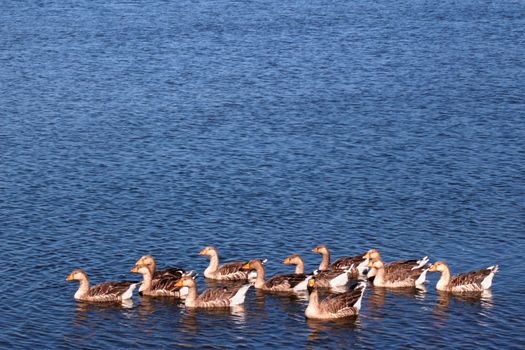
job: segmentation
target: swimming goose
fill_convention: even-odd
[[[361,305],[362,298],[367,284],[365,281],[361,281],[354,285],[349,291],[338,294],[331,294],[323,300],[319,302],[319,295],[317,287],[317,282],[316,278],[313,278],[308,281],[309,301],[308,305],[305,311],[305,315],[307,318],[318,319],[332,319],[355,316],[358,315]]]
[[[143,282],[139,289],[139,294],[145,296],[151,296],[158,297],[156,296],[174,297],[179,298],[184,297],[187,293],[187,289],[181,290],[175,286],[180,279],[173,278],[172,274],[164,277],[153,278],[153,272],[150,265],[137,265],[129,272],[142,274],[143,278]]]
[[[351,278],[357,278],[361,274],[363,274],[367,267],[368,260],[361,255],[349,257],[342,257],[338,259],[334,262],[330,264],[330,252],[325,245],[319,245],[312,250],[313,252],[322,254],[322,260],[319,266],[319,270],[340,269],[345,270],[349,269],[349,273]]]
[[[383,261],[386,271],[394,270],[401,270],[405,269],[408,270],[412,270],[423,266],[427,264],[429,260],[427,256],[426,256],[419,260],[414,259],[410,260],[402,260],[385,263]],[[377,260],[382,260],[380,252],[376,249],[370,249],[363,257],[374,261]],[[369,265],[369,269],[367,273],[367,278],[371,279],[371,280],[375,277],[377,270]]]
[[[198,295],[197,285],[193,278],[189,276],[185,276],[176,282],[176,287],[179,288],[187,287],[189,291],[185,301],[186,307],[193,308],[224,308],[243,304],[245,299],[246,294],[251,285],[249,284],[205,290],[202,294]]]
[[[496,265],[477,271],[459,274],[451,277],[451,273],[447,264],[442,261],[438,261],[431,265],[428,271],[433,272],[441,272],[441,276],[436,285],[436,289],[440,291],[444,291],[456,293],[481,292],[490,288],[491,287],[494,274],[499,271],[499,266]]]
[[[86,273],[83,269],[76,269],[66,277],[66,280],[78,280],[80,284],[79,288],[73,297],[77,300],[96,302],[109,302],[124,301],[132,298],[132,294],[138,283],[125,281],[123,282],[107,282],[90,287],[89,280]]]
[[[255,288],[267,291],[280,292],[294,292],[308,289],[307,288],[307,282],[311,277],[304,274],[282,274],[274,276],[267,281],[265,281],[265,269],[263,263],[258,259],[254,259],[242,266],[243,270],[256,270],[257,274],[254,285]]]
[[[315,274],[316,286],[320,288],[328,288],[345,286],[348,282],[348,270],[331,269],[329,270],[317,271],[313,273],[307,274],[311,276],[311,275]],[[304,262],[301,256],[297,254],[295,254],[286,258],[283,262],[283,264],[291,265],[295,265],[295,274],[304,274]]]
[[[426,275],[428,267],[425,265],[408,269],[402,265],[398,265],[396,264],[388,266],[384,264],[382,260],[378,259],[379,260],[373,260],[369,262],[369,267],[375,268],[377,271],[372,284],[377,287],[400,288],[414,287],[418,288],[422,288],[426,279]]]
[[[153,280],[158,279],[172,278],[173,279],[180,279],[186,272],[185,270],[177,267],[169,267],[161,270],[157,270],[157,265],[155,259],[151,255],[147,255],[141,257],[135,264],[135,266],[144,265],[148,266],[154,275],[152,276]]]
[[[209,266],[205,269],[204,274],[206,278],[218,280],[247,280],[249,277],[249,271],[245,271],[241,269],[243,265],[247,263],[247,261],[241,262],[230,262],[219,266],[219,259],[217,247],[209,246],[200,251],[199,255],[208,256],[210,257],[210,262]]]

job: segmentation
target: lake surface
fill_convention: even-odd
[[[0,11],[0,231],[2,311],[0,315],[0,347],[5,348],[355,348],[478,348],[524,348],[525,139],[525,1],[299,1],[98,1],[2,1]],[[268,274],[292,272],[279,262],[291,253],[303,254],[308,269],[315,269],[321,258],[310,250],[322,242],[330,247],[334,257],[360,254],[373,247],[380,249],[386,261],[423,257],[446,260],[454,272],[465,272],[500,263],[490,297],[472,300],[435,293],[436,274],[429,274],[427,292],[399,292],[368,288],[359,319],[340,322],[313,322],[304,320],[305,299],[249,291],[243,312],[191,312],[175,301],[134,298],[133,308],[77,303],[72,297],[78,286],[64,279],[75,268],[85,268],[93,282],[138,278],[128,272],[140,255],[153,254],[161,265],[177,265],[202,272],[209,260],[196,254],[206,245],[217,245],[223,261],[266,257]],[[207,285],[200,276],[200,290]]]

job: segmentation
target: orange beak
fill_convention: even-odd
[[[310,287],[314,287],[315,285],[315,279],[310,279],[308,282],[308,286]]]
[[[287,259],[284,259],[282,263],[285,264],[290,264],[290,258],[285,258]]]
[[[209,249],[206,248],[202,249],[199,253],[199,255],[207,255],[208,250]]]
[[[71,274],[67,276],[66,279],[66,280],[70,281],[68,280],[73,280],[74,278],[73,279],[73,274]]]
[[[368,252],[363,256],[363,258],[368,259],[372,258],[371,257],[371,253],[369,252]]]
[[[139,266],[137,266],[135,267],[128,272],[136,273],[139,273]]]
[[[437,271],[436,266],[435,264],[434,264],[430,266],[428,270],[429,272],[433,272]]]
[[[240,268],[243,270],[250,270],[251,268],[251,263],[249,262],[245,264]]]
[[[318,253],[320,248],[318,247],[316,247],[312,249],[312,252]]]
[[[374,266],[374,261],[369,261],[368,266],[369,267],[374,267],[373,264]]]
[[[183,287],[184,285],[184,280],[182,279],[180,279],[176,282],[175,287]]]

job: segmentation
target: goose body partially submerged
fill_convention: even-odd
[[[352,317],[358,315],[361,305],[362,298],[367,284],[365,281],[361,281],[356,284],[348,291],[338,294],[332,294],[320,301],[315,278],[308,280],[309,302],[305,312],[305,317],[313,319],[335,319],[347,317]]]
[[[320,288],[332,288],[344,286],[348,283],[349,279],[349,275],[348,270],[334,269],[327,269],[329,270],[316,271],[312,273],[306,274],[309,276],[315,275],[316,282],[316,286]],[[295,265],[295,274],[303,275],[305,274],[304,267],[304,261],[300,255],[295,254],[286,258],[283,262],[283,264],[291,265]]]
[[[265,269],[263,263],[258,258],[245,264],[242,268],[247,271],[254,269],[258,273],[254,283],[254,288],[262,290],[276,292],[290,292],[305,291],[307,288],[307,282],[311,277],[304,274],[282,274],[271,277],[269,280],[265,281]]]
[[[217,280],[225,280],[229,281],[240,280],[247,280],[250,276],[250,271],[242,270],[242,266],[247,263],[247,261],[241,262],[229,262],[219,266],[219,257],[217,248],[212,246],[208,246],[200,251],[199,255],[210,256],[210,261],[209,265],[205,270],[203,275],[207,278]]]
[[[157,265],[155,259],[150,255],[145,255],[140,258],[135,264],[135,266],[145,265],[149,268],[152,273],[152,280],[154,281],[158,279],[174,279],[178,280],[187,272],[183,269],[178,267],[170,267],[159,270],[157,270]]]
[[[369,267],[375,268],[377,272],[373,281],[373,285],[377,287],[400,288],[406,288],[413,287],[422,288],[426,280],[426,274],[429,268],[425,265],[409,269],[395,265],[386,266],[382,260],[369,261]]]
[[[331,263],[331,257],[329,249],[324,245],[319,245],[312,250],[313,252],[322,254],[322,260],[319,266],[319,271],[328,270],[348,270],[350,278],[356,278],[364,274],[365,270],[367,269],[368,259],[363,256],[363,254],[355,256],[342,257]]]
[[[94,302],[119,302],[131,299],[134,290],[139,283],[126,281],[120,282],[107,282],[90,287],[89,280],[86,273],[83,269],[77,269],[67,276],[65,280],[78,280],[80,284],[79,288],[74,296],[75,300]]]
[[[459,274],[451,277],[450,269],[446,263],[442,261],[438,261],[431,265],[429,269],[430,272],[440,272],[441,276],[436,285],[436,290],[457,293],[482,292],[490,288],[491,288],[494,275],[499,271],[499,265],[494,265],[482,270]]]
[[[197,289],[197,285],[194,279],[189,276],[184,276],[176,283],[176,287],[179,288],[188,287],[188,294],[185,300],[186,307],[193,308],[225,308],[240,305],[244,303],[246,293],[251,286],[250,284],[241,285],[212,289],[208,289],[199,295]]]
[[[380,252],[376,249],[370,249],[363,257],[371,260],[372,261],[381,260],[384,265],[386,275],[397,275],[399,276],[403,274],[403,270],[405,273],[411,274],[410,270],[411,271],[420,269],[428,267],[428,257],[426,256],[421,259],[401,260],[385,263],[382,259]],[[373,281],[377,273],[377,269],[368,264],[369,268],[367,274],[367,278]]]
[[[136,265],[130,272],[142,274],[143,277],[143,281],[139,289],[139,294],[144,296],[161,297],[168,297],[183,298],[187,293],[187,289],[181,290],[175,286],[182,276],[178,279],[171,276],[154,278],[153,270],[147,265]]]

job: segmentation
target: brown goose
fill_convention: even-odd
[[[150,255],[145,255],[140,258],[135,264],[135,266],[144,265],[148,266],[154,275],[152,276],[153,280],[160,279],[170,278],[179,280],[186,272],[185,270],[177,267],[169,267],[161,270],[157,270],[157,265],[155,259]]]
[[[179,288],[188,287],[188,294],[185,300],[186,307],[193,308],[222,308],[240,305],[244,303],[245,296],[248,290],[251,286],[250,284],[233,286],[214,289],[207,289],[202,294],[198,295],[196,282],[189,276],[185,276],[176,282],[176,287]]]
[[[208,256],[210,257],[210,262],[209,266],[205,269],[204,274],[206,278],[218,280],[247,280],[249,277],[249,271],[245,271],[241,269],[243,265],[247,263],[247,261],[241,262],[230,262],[219,266],[219,259],[217,247],[209,246],[200,251],[199,255]]]
[[[369,261],[369,267],[374,267],[377,271],[372,284],[377,287],[400,288],[415,287],[422,288],[426,279],[426,275],[428,268],[426,265],[419,267],[409,269],[396,265],[386,266],[382,260]]]
[[[132,298],[132,294],[138,283],[136,282],[107,282],[90,287],[89,280],[85,271],[81,269],[76,269],[66,277],[66,280],[78,280],[81,285],[73,297],[77,300],[95,302],[109,302],[124,301]]]
[[[488,267],[488,268],[477,271],[459,274],[451,277],[451,273],[447,264],[443,261],[439,261],[430,266],[429,271],[434,272],[441,272],[441,276],[436,285],[436,289],[440,291],[444,291],[456,293],[481,292],[490,288],[491,287],[493,278],[495,274],[499,269],[498,265]]]
[[[304,274],[283,274],[274,276],[267,281],[265,281],[265,269],[263,263],[258,259],[254,259],[242,266],[243,270],[256,270],[257,274],[254,285],[255,288],[267,291],[280,292],[295,292],[307,289],[307,282],[311,277]]]
[[[392,271],[411,270],[416,269],[425,266],[429,260],[427,256],[426,256],[419,260],[414,259],[410,260],[402,260],[385,263],[383,261],[386,271],[394,270]],[[378,260],[382,260],[380,252],[376,249],[370,249],[363,257],[373,261]],[[377,272],[376,268],[370,267],[367,274],[367,278],[372,279],[374,278]]]
[[[187,294],[187,290],[180,290],[176,287],[176,283],[181,279],[176,279],[171,276],[158,278],[153,279],[153,274],[150,265],[138,265],[129,271],[133,273],[138,273],[142,274],[143,278],[143,282],[139,289],[139,294],[144,296],[165,297],[174,297],[179,298],[183,297]]]
[[[311,276],[315,274],[316,286],[320,288],[329,288],[345,286],[348,282],[348,273],[346,270],[330,269],[331,270],[316,271],[307,275]],[[291,265],[295,265],[295,274],[304,274],[304,262],[301,256],[297,254],[295,254],[286,258],[283,262],[283,264]]]
[[[361,281],[352,287],[349,291],[338,294],[331,294],[323,300],[319,302],[319,295],[316,284],[317,284],[316,278],[313,278],[308,281],[309,301],[308,305],[305,311],[305,315],[307,318],[318,319],[333,319],[346,317],[350,317],[358,315],[361,305],[361,301],[367,284],[365,281]]]
[[[358,276],[363,274],[367,267],[368,260],[361,255],[349,257],[342,257],[338,259],[334,262],[330,264],[330,252],[325,245],[320,245],[311,250],[315,253],[319,253],[322,254],[322,260],[319,266],[319,270],[323,271],[324,270],[336,269],[349,270],[350,278],[357,278]]]

